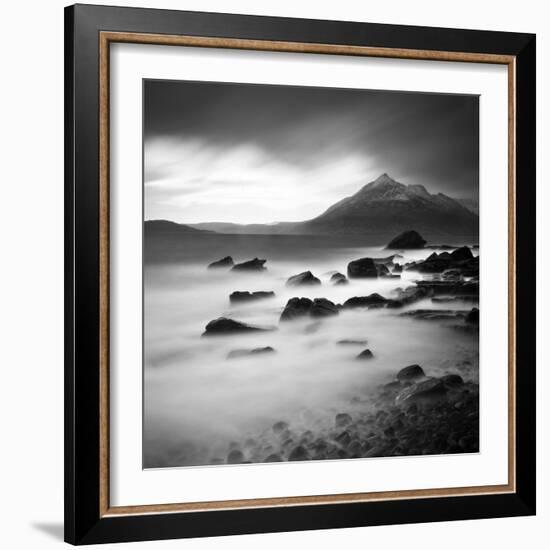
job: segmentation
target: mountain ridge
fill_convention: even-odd
[[[458,201],[442,193],[430,194],[423,185],[417,184],[406,185],[391,178],[385,173],[374,180],[364,185],[355,193],[336,202],[319,215],[308,220],[295,222],[281,222],[270,224],[239,224],[220,222],[205,222],[187,225],[193,229],[235,234],[252,234],[353,235],[372,234],[393,236],[407,230],[414,229],[433,238],[457,237],[470,235],[477,239],[479,220],[478,216]]]

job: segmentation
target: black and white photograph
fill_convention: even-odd
[[[473,95],[169,80],[143,80],[143,468],[158,468],[318,460],[370,459],[479,452],[479,96]]]

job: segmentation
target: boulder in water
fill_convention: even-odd
[[[413,230],[409,230],[402,233],[396,237],[387,245],[386,249],[418,249],[423,248],[427,241],[421,237],[419,233]]]
[[[223,268],[228,268],[234,265],[234,264],[233,260],[231,256],[227,256],[219,260],[213,262],[208,265],[208,269]]]
[[[415,402],[425,400],[430,400],[445,395],[448,389],[441,379],[435,378],[431,378],[426,380],[418,382],[413,385],[406,388],[396,397],[396,403]]]
[[[379,307],[387,303],[388,300],[379,294],[377,293],[373,293],[367,296],[358,296],[350,298],[343,303],[343,308],[350,309],[360,307],[368,307],[375,306]]]
[[[474,257],[470,248],[466,246],[464,246],[453,251],[450,255],[453,261],[457,261],[470,260]]]
[[[411,381],[420,379],[425,378],[425,374],[422,368],[419,365],[415,364],[414,365],[410,365],[401,369],[397,374],[396,378],[400,381]]]
[[[293,449],[290,453],[288,459],[290,461],[300,461],[309,460],[309,454],[307,450],[304,446],[300,445],[299,445]]]
[[[372,258],[361,258],[348,263],[347,272],[349,278],[378,278],[378,273],[375,262]]]
[[[265,328],[249,325],[232,319],[221,317],[211,321],[205,326],[205,331],[202,336],[208,336],[232,334],[273,330],[272,328]]]
[[[270,346],[263,347],[250,349],[244,349],[234,350],[230,351],[227,357],[229,359],[247,357],[261,354],[272,353],[276,351]]]
[[[267,260],[263,259],[256,258],[237,264],[232,267],[232,270],[239,271],[262,271],[266,269],[264,265]]]
[[[318,285],[322,282],[310,272],[312,271],[307,271],[296,275],[292,276],[287,280],[286,285],[289,286],[312,285]]]
[[[324,298],[315,298],[312,305],[310,312],[310,316],[315,318],[322,317],[333,316],[339,314],[339,310],[335,304],[329,300]]]
[[[371,359],[374,357],[370,349],[365,349],[355,358],[358,360],[366,360]]]
[[[313,301],[311,299],[302,297],[302,298],[295,297],[288,300],[288,301],[281,315],[280,321],[284,321],[291,320],[309,315],[310,312],[313,305]]]
[[[336,344],[341,345],[365,345],[367,344],[367,340],[344,339],[343,339],[337,341]]]
[[[253,292],[245,291],[235,291],[230,294],[229,298],[232,303],[253,301],[263,299],[275,297],[275,293],[272,291],[257,291]]]

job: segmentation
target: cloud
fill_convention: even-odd
[[[146,217],[163,217],[189,223],[201,221],[240,221],[244,223],[301,220],[313,217],[335,202],[352,193],[385,171],[403,183],[424,185],[432,192],[441,192],[457,197],[476,197],[478,181],[478,98],[473,96],[339,89],[175,81],[146,81],[144,98],[145,162],[144,176]]]
[[[332,203],[353,192],[364,183],[365,175],[373,171],[364,155],[353,154],[334,157],[319,158],[316,166],[307,166],[279,160],[261,147],[250,145],[220,146],[197,140],[154,138],[145,144],[145,215],[147,219],[166,218],[189,223],[204,221],[227,221],[245,223],[262,223],[274,221],[293,221],[311,218],[317,215]]]

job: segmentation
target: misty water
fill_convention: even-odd
[[[464,378],[477,382],[477,339],[468,333],[455,330],[440,324],[405,317],[400,314],[409,309],[468,309],[472,305],[461,302],[439,304],[427,299],[398,310],[385,309],[342,311],[338,316],[316,320],[311,318],[279,323],[279,316],[288,299],[297,296],[313,298],[323,297],[340,304],[352,296],[363,296],[376,292],[389,298],[397,287],[405,287],[422,277],[418,272],[404,271],[401,279],[351,279],[348,285],[334,285],[328,281],[335,270],[345,274],[348,262],[363,257],[383,257],[391,254],[381,246],[368,246],[360,239],[295,236],[260,236],[198,235],[146,240],[144,274],[144,467],[204,465],[223,461],[234,442],[244,441],[281,420],[300,430],[315,429],[320,423],[333,421],[335,413],[348,411],[352,402],[368,395],[369,389],[391,381],[402,367],[417,363],[432,377],[459,370]],[[222,316],[263,327],[275,327],[275,331],[201,338],[207,322]],[[230,254],[237,263],[256,257],[268,259],[264,272],[237,272],[224,269],[207,270],[208,263]],[[275,297],[243,304],[230,304],[229,295],[234,291],[275,291]],[[285,287],[288,277],[307,270],[322,280],[321,286]],[[239,358],[227,359],[229,351],[272,346],[276,353]],[[426,258],[433,250],[403,251],[399,263]],[[374,359],[364,362],[354,359],[366,346],[374,353]],[[368,340],[367,346],[336,345],[340,339]]]

